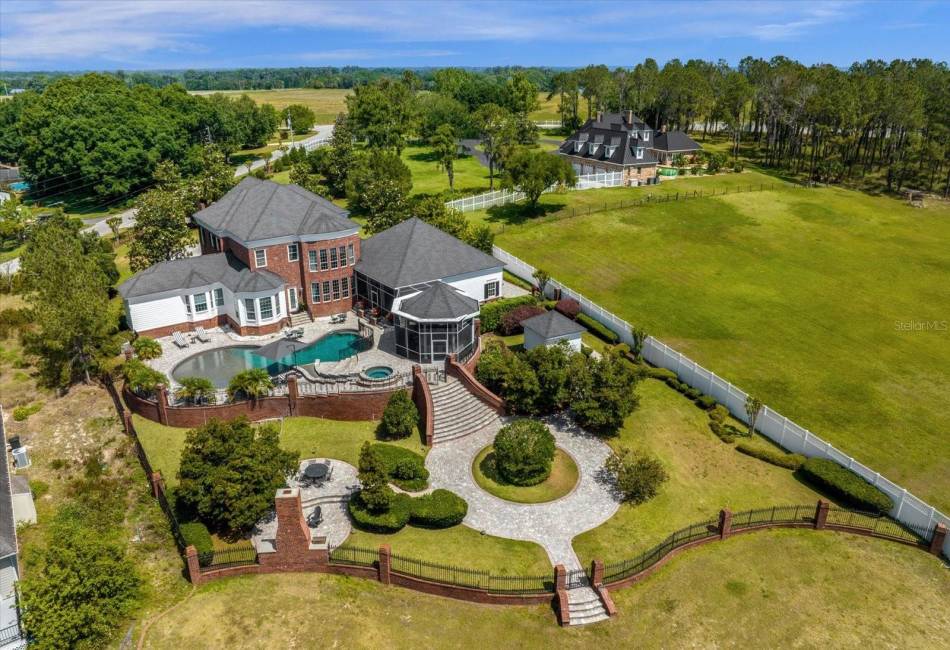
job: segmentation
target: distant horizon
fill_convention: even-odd
[[[782,55],[807,65],[828,64],[841,68],[865,60],[926,59],[944,62],[950,59],[950,4],[928,0],[893,2],[828,0],[740,2],[732,0],[705,2],[669,0],[662,5],[644,2],[523,2],[465,1],[299,2],[292,0],[212,2],[205,0],[139,0],[131,3],[106,0],[6,0],[0,7],[0,71],[7,73],[157,72],[166,71],[317,67],[428,69],[448,67],[477,68],[513,66],[567,69],[602,63],[612,68],[630,66],[650,56],[661,65],[672,59],[724,60],[734,66],[744,56],[767,59]]]

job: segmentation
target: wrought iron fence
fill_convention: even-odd
[[[198,554],[198,560],[201,571],[207,571],[239,566],[251,565],[257,563],[257,550],[252,546],[236,548],[203,552]]]
[[[378,550],[374,548],[368,548],[344,545],[335,548],[331,550],[329,558],[332,564],[368,567],[374,567],[378,559]]]
[[[1,629],[0,630],[0,644],[4,644],[23,639],[23,637],[18,623],[14,624]]]
[[[486,571],[424,561],[394,554],[391,557],[390,569],[394,573],[451,586],[485,590],[491,593],[518,595],[553,593],[553,576],[512,576],[494,575]]]
[[[843,508],[831,507],[828,511],[826,525],[844,526],[868,531],[875,535],[918,544],[924,544],[933,538],[933,529],[929,529],[902,524],[886,516],[868,512],[854,511]]]
[[[778,506],[770,508],[751,510],[733,514],[731,524],[733,530],[761,525],[780,523],[808,523],[814,521],[815,505],[796,505],[794,506]]]
[[[590,572],[584,569],[578,569],[567,572],[566,577],[566,588],[569,589],[591,585],[591,577]]]
[[[604,565],[604,582],[608,583],[618,581],[636,574],[654,565],[674,549],[698,540],[718,536],[718,520],[708,520],[679,529],[655,546],[634,558]]]

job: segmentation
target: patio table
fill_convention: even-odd
[[[311,463],[304,469],[304,474],[306,478],[316,480],[321,480],[325,478],[328,472],[328,466],[324,463]]]

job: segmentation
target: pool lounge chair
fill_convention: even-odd
[[[331,316],[330,321],[331,324],[339,324],[345,322],[347,317],[346,313],[342,313]]]
[[[211,342],[211,336],[207,332],[202,326],[197,326],[195,329],[195,334],[198,340],[203,343]]]
[[[176,331],[172,333],[172,339],[175,345],[182,349],[190,346],[188,342],[180,331]]]

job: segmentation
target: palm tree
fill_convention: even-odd
[[[745,402],[745,410],[748,417],[749,435],[754,433],[756,421],[759,414],[764,405],[760,399],[751,395],[748,395]]]
[[[215,389],[211,381],[203,377],[185,377],[180,380],[181,387],[176,393],[176,398],[194,404],[204,403],[215,404]]]
[[[243,395],[245,398],[253,400],[265,395],[274,387],[272,381],[266,370],[261,368],[253,368],[238,373],[232,377],[229,383],[227,391],[230,399],[233,401],[238,394]]]

